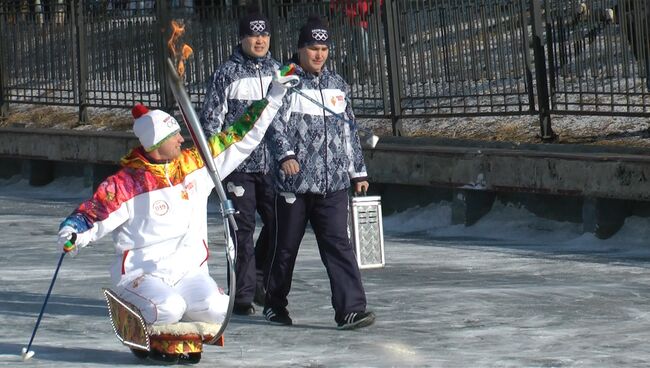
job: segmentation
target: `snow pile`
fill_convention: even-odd
[[[2,196],[23,198],[61,200],[77,200],[81,201],[89,198],[93,195],[92,187],[84,182],[84,178],[80,177],[61,177],[44,186],[40,187],[29,186],[29,180],[22,178],[19,174],[7,179],[0,179],[0,193]]]
[[[413,236],[421,238],[458,241],[463,239],[474,240],[480,239],[487,244],[510,246],[542,247],[553,250],[573,252],[608,252],[627,257],[650,257],[650,247],[647,247],[647,240],[650,236],[650,218],[631,216],[627,218],[622,228],[611,238],[604,240],[596,238],[593,234],[583,233],[582,224],[555,220],[540,217],[517,205],[496,201],[490,211],[472,226],[452,225],[451,221],[452,215],[451,203],[444,201],[421,207],[418,206],[384,217],[383,224],[386,236]],[[0,179],[0,196],[6,197],[21,198],[28,202],[32,200],[40,200],[72,202],[70,209],[82,201],[92,196],[92,188],[84,182],[83,178],[73,177],[58,178],[49,184],[41,187],[30,186],[28,181],[17,175],[9,179]],[[220,219],[220,207],[215,197],[209,201],[208,210],[210,215]]]
[[[539,217],[525,209],[514,205],[495,202],[491,211],[472,226],[458,225],[451,225],[451,203],[441,202],[422,207],[412,208],[383,218],[383,223],[386,236],[398,236],[411,235],[442,240],[447,239],[482,239],[488,242],[508,246],[517,246],[522,244],[553,249],[560,251],[581,252],[606,252],[628,257],[650,257],[650,247],[647,247],[647,240],[650,236],[650,218],[631,216],[627,218],[622,228],[612,237],[604,240],[596,238],[593,234],[583,232],[581,223],[564,222]]]

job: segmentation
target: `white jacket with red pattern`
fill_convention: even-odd
[[[99,185],[92,198],[82,203],[59,227],[70,226],[82,237],[90,243],[112,232],[116,253],[116,257],[111,270],[112,280],[115,285],[127,283],[143,274],[154,275],[173,285],[189,272],[206,266],[209,254],[207,236],[207,199],[214,186],[208,171],[196,148],[184,149],[179,157],[167,163],[153,163],[146,157],[142,146],[134,149],[121,160],[122,168]],[[246,159],[263,138],[267,128],[280,107],[278,99],[259,100],[248,109],[248,115],[222,133],[210,137],[208,141],[220,177],[225,177]]]

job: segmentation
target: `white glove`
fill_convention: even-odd
[[[70,226],[65,226],[61,228],[58,234],[57,248],[60,252],[64,252],[69,253],[73,256],[77,255],[79,247],[85,247],[88,243],[88,239],[87,234],[78,234],[75,229]]]
[[[275,103],[279,105],[282,103],[282,99],[286,93],[289,88],[294,87],[298,85],[300,81],[299,77],[295,75],[282,76],[280,70],[276,70],[271,84],[271,88],[267,94],[266,98],[271,102]]]

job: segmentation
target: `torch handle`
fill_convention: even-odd
[[[223,217],[227,217],[234,231],[238,229],[234,216],[235,210],[231,201],[227,198],[210,149],[208,145],[207,140],[199,123],[199,119],[191,103],[191,101],[180,79],[171,60],[167,58],[167,66],[169,70],[170,87],[179,105],[184,121],[197,148],[208,170],[209,175],[214,183],[217,194],[221,203]]]

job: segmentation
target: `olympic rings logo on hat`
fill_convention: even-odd
[[[164,118],[163,123],[166,127],[171,128],[173,127],[176,122],[174,121],[176,120],[171,117],[172,116],[168,116]]]
[[[260,33],[266,30],[266,22],[263,20],[258,20],[256,21],[251,21],[250,24],[250,28],[253,32]]]
[[[315,40],[320,41],[326,41],[328,38],[328,34],[327,30],[323,29],[313,29],[312,32],[312,36]]]

